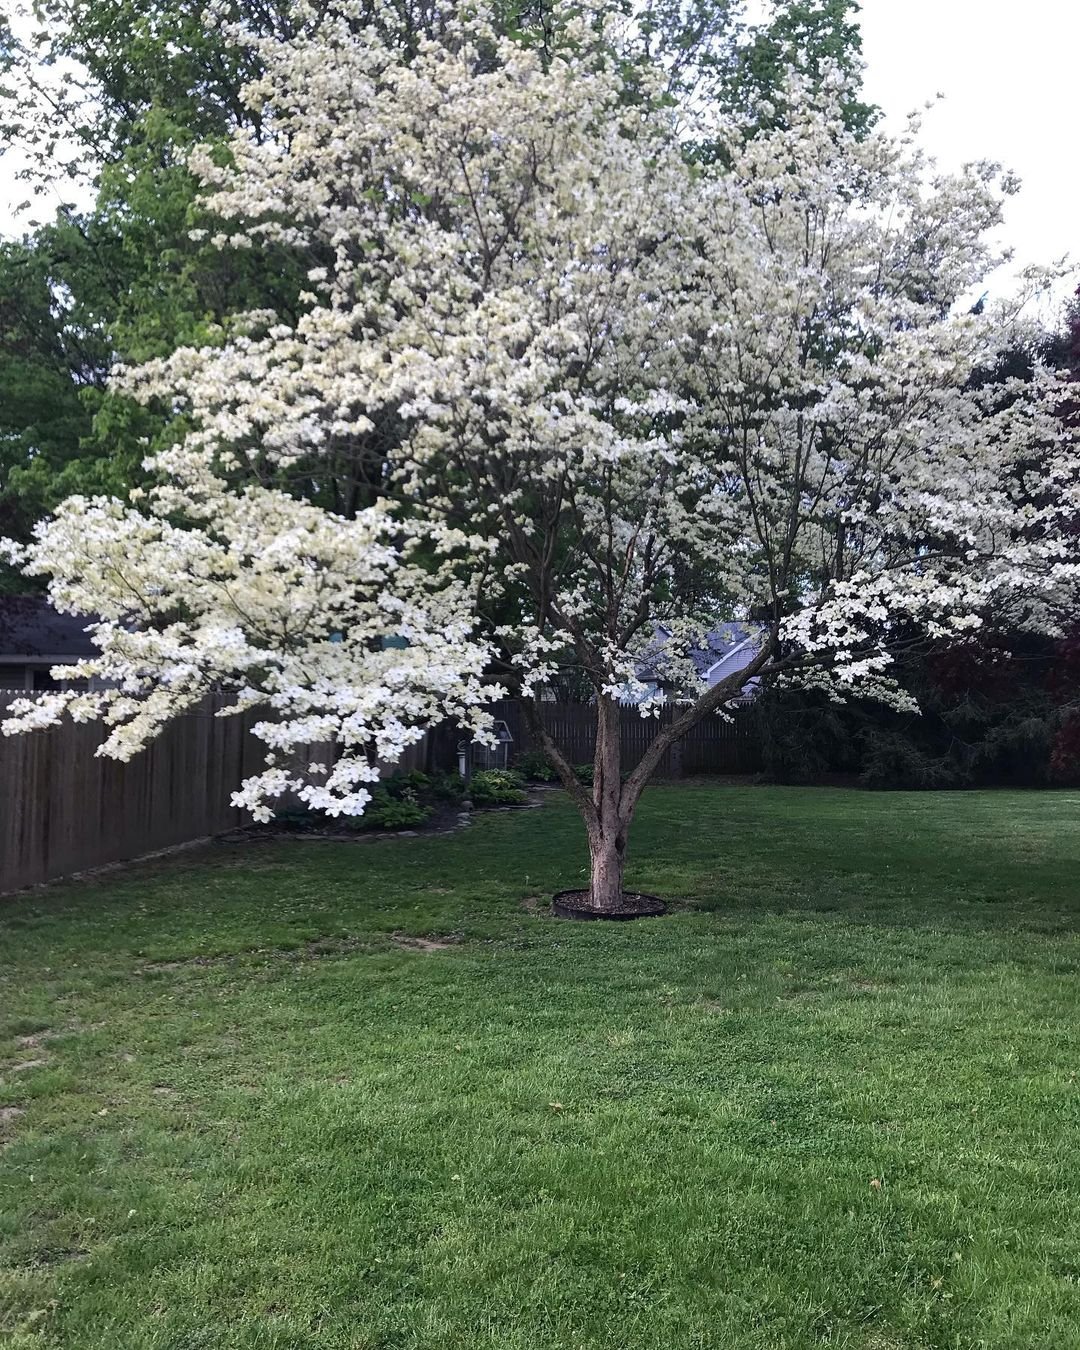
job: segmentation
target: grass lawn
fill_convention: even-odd
[[[482,817],[461,835],[359,844],[319,842],[226,846],[0,904],[0,1346],[92,1350],[581,1350],[706,1350],[826,1346],[873,1350],[1080,1348],[1080,795],[1067,793],[871,794],[826,790],[659,787],[647,794],[634,835],[629,884],[679,901],[672,917],[630,924],[562,924],[524,909],[521,901],[579,881],[585,849],[573,810],[557,795],[540,811]],[[446,948],[410,946],[400,935],[451,939]]]

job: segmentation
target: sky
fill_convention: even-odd
[[[1024,182],[1020,194],[1007,202],[1002,242],[1016,249],[1016,265],[1051,262],[1068,253],[1080,263],[1080,164],[1076,155],[1077,62],[1080,55],[1080,0],[862,0],[861,26],[866,65],[865,84],[868,99],[885,110],[887,125],[898,129],[907,112],[940,93],[946,96],[925,118],[922,141],[947,169],[967,160],[989,158],[1016,172]],[[993,281],[1007,288],[1008,275]]]
[[[1024,185],[1020,195],[1009,202],[1000,242],[1016,249],[1017,263],[1050,262],[1069,252],[1080,260],[1080,178],[1075,153],[1076,72],[1080,43],[1080,0],[862,0],[861,26],[863,34],[867,97],[886,111],[887,124],[899,129],[907,112],[942,93],[945,97],[925,118],[923,142],[946,169],[971,159],[993,158],[1020,176]],[[0,233],[20,232],[12,210],[27,194],[13,179],[14,158],[0,155]],[[1010,290],[1010,272],[992,279],[992,289]],[[39,215],[48,208],[42,201],[27,216]],[[1061,286],[1058,301],[1073,287]]]

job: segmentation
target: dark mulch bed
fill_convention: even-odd
[[[361,841],[382,838],[444,833],[465,827],[469,822],[471,811],[468,805],[461,803],[445,803],[437,806],[425,821],[407,829],[388,829],[364,824],[364,818],[286,818],[261,824],[254,823],[217,837],[219,843],[242,843],[288,839],[320,839]]]
[[[438,803],[425,821],[405,829],[385,829],[378,826],[364,826],[364,818],[310,818],[288,817],[263,824],[254,823],[216,837],[216,843],[237,843],[268,842],[281,839],[302,840],[364,841],[388,838],[450,833],[468,826],[474,814],[533,810],[542,805],[542,796],[530,794],[529,800],[519,804],[493,804],[473,805],[470,801]]]

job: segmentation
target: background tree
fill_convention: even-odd
[[[35,246],[0,244],[0,388],[0,530],[17,538],[28,539],[33,524],[55,504],[57,491],[78,491],[81,443],[86,428],[82,391],[94,387],[104,360],[93,339],[80,333],[77,318],[60,313],[69,297],[53,293],[41,253]],[[126,481],[122,474],[112,486],[121,491]]]
[[[848,90],[841,110],[847,129],[863,136],[875,123],[878,109],[860,99],[862,40],[858,24],[859,4],[854,0],[793,0],[793,4],[773,3],[765,20],[758,24],[740,46],[726,76],[727,99],[749,125],[776,126],[789,115],[782,92],[788,72],[796,69],[817,86],[826,71],[839,72]]]
[[[955,300],[996,261],[984,237],[1001,217],[994,166],[934,176],[912,142],[846,126],[850,90],[839,73],[789,79],[784,122],[747,137],[745,121],[668,96],[662,69],[642,99],[643,73],[623,55],[636,29],[570,14],[544,49],[503,36],[484,16],[452,19],[405,56],[383,26],[327,20],[314,35],[257,43],[262,75],[244,91],[264,130],[239,129],[224,158],[209,148],[192,157],[221,248],[282,250],[309,263],[295,323],[261,310],[237,316],[217,346],[188,347],[125,372],[120,385],[135,398],[181,409],[187,434],[154,458],[161,485],[133,503],[71,498],[21,557],[63,607],[102,614],[101,659],[78,669],[120,681],[102,692],[58,694],[18,712],[11,730],[70,714],[113,722],[109,751],[129,754],[214,681],[235,686],[237,709],[265,703],[277,717],[262,730],[272,750],[335,737],[336,762],[291,775],[274,762],[239,797],[259,809],[289,786],[329,809],[362,810],[371,741],[391,752],[437,713],[476,707],[479,654],[464,614],[470,596],[534,700],[569,650],[593,687],[598,724],[592,789],[584,789],[534,709],[536,730],[585,822],[592,857],[591,906],[608,913],[621,907],[628,832],[642,789],[669,746],[756,675],[903,701],[888,674],[892,650],[917,629],[940,637],[976,630],[992,606],[1013,604],[1016,627],[1053,632],[1055,607],[1076,588],[1067,524],[1077,505],[1076,454],[1054,377],[980,383],[1012,336],[1004,314],[954,313]],[[663,622],[665,677],[688,701],[623,780],[617,700]],[[688,654],[704,628],[729,615],[760,615],[766,628],[754,663],[730,681],[702,691]],[[381,496],[317,501],[327,480],[373,481],[381,473]],[[713,165],[687,161],[687,134],[722,147]],[[1032,510],[1035,481],[1060,489]]]

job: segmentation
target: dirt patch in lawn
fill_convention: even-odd
[[[45,1057],[38,1057],[27,1060],[23,1060],[8,1064],[3,1071],[10,1073],[18,1073],[46,1066],[50,1061]]]
[[[278,954],[288,959],[311,959],[324,957],[350,955],[357,952],[374,950],[370,940],[348,935],[334,937],[324,937],[311,940],[296,948],[279,950]]]
[[[464,940],[464,934],[453,933],[437,938],[426,938],[409,935],[402,932],[393,932],[390,936],[395,946],[402,950],[426,953],[446,951],[461,944]]]
[[[822,996],[821,990],[813,988],[803,988],[789,991],[778,997],[778,1003],[791,1006],[801,1006],[814,1003],[820,1000]]]
[[[46,1041],[57,1037],[60,1033],[49,1029],[45,1029],[32,1034],[15,1036],[15,1044],[22,1049],[35,1049],[39,1047]]]
[[[46,1248],[33,1253],[15,1264],[13,1268],[31,1270],[84,1262],[90,1259],[90,1252],[84,1249],[70,1248]]]
[[[373,950],[373,944],[368,940],[346,935],[315,938],[293,946],[248,948],[231,953],[197,955],[152,961],[139,968],[138,974],[165,973],[191,968],[212,967],[251,958],[274,958],[293,961],[327,956],[346,955],[363,950]]]
[[[456,932],[432,937],[420,937],[396,931],[389,934],[370,934],[364,937],[345,935],[319,937],[291,946],[246,949],[232,953],[209,955],[195,955],[149,962],[137,970],[141,974],[155,974],[210,967],[256,958],[299,961],[346,956],[361,953],[375,955],[386,950],[386,941],[396,949],[419,952],[438,952],[454,947],[464,942],[464,935]]]
[[[195,956],[161,960],[149,962],[138,970],[139,974],[176,971],[189,967],[196,968],[216,965],[236,957],[221,955],[222,956]],[[237,957],[244,953],[237,953]]]

